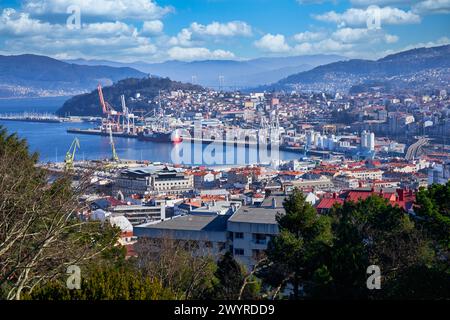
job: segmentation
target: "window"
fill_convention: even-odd
[[[239,248],[235,248],[234,251],[234,255],[239,256],[245,255],[244,254],[244,249]]]
[[[267,243],[267,239],[265,238],[267,238],[265,234],[261,234],[255,233],[251,236],[253,236],[253,241],[257,244],[263,244],[263,245]]]
[[[242,239],[244,238],[244,234],[241,232],[235,232],[235,239]]]

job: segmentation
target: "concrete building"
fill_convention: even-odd
[[[215,256],[225,252],[228,248],[228,241],[227,222],[231,215],[213,215],[209,214],[203,215],[189,215],[179,216],[157,223],[149,223],[140,225],[134,227],[134,235],[138,237],[143,237],[152,239],[185,241],[196,242],[198,249],[198,254],[209,254]]]
[[[283,189],[287,192],[291,192],[293,189],[297,188],[301,190],[304,189],[327,190],[328,190],[334,187],[332,180],[324,176],[322,176],[318,179],[301,179],[287,182],[283,182]]]
[[[231,244],[230,248],[235,258],[246,266],[250,271],[259,260],[263,251],[267,249],[267,244],[273,236],[277,235],[279,231],[276,219],[277,213],[284,213],[284,209],[282,204],[285,197],[284,195],[276,195],[266,198],[260,206],[243,206],[235,213],[231,216],[227,223],[227,229],[230,234],[230,238]]]
[[[160,221],[166,218],[166,209],[164,204],[155,206],[139,205],[120,205],[116,206],[111,209],[112,216],[125,216],[130,222],[133,226],[153,221]]]
[[[122,192],[126,196],[134,194],[160,193],[163,192],[170,194],[178,194],[193,189],[193,176],[189,175],[185,175],[183,171],[165,166],[147,166],[149,167],[134,168],[125,170],[119,173],[115,180],[113,188],[114,193]]]
[[[436,164],[429,169],[428,172],[428,183],[429,185],[434,184],[446,184],[450,179],[450,162],[445,163],[441,164]]]
[[[219,214],[213,210],[206,211],[201,208],[193,209],[190,214],[174,217],[165,221],[142,224],[134,227],[134,234],[139,237],[144,237],[154,239],[168,239],[195,242],[202,254],[210,254],[216,256],[230,250],[236,259],[242,263],[250,270],[257,263],[271,238],[279,232],[276,220],[276,214],[285,212],[282,205],[285,195],[277,194],[266,198],[262,204],[245,206],[230,206],[230,210],[223,214]]]

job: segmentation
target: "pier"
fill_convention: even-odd
[[[20,114],[16,113],[4,114],[0,114],[0,120],[7,121],[33,122],[52,123],[67,123],[94,122],[98,122],[102,119],[98,117],[60,117],[50,113],[33,113],[25,112]]]

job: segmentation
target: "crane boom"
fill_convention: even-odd
[[[103,95],[101,84],[98,84],[98,88],[97,86],[100,101],[101,107],[102,105],[102,110],[104,114],[108,113],[108,108],[105,102]]]

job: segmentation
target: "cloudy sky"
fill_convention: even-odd
[[[244,59],[266,56],[286,56],[325,53],[339,54],[351,58],[378,58],[386,54],[420,46],[430,46],[450,43],[450,0],[0,0],[0,54],[17,54],[28,53],[41,54],[63,59],[79,58],[155,62],[177,59],[187,61],[207,59]]]

